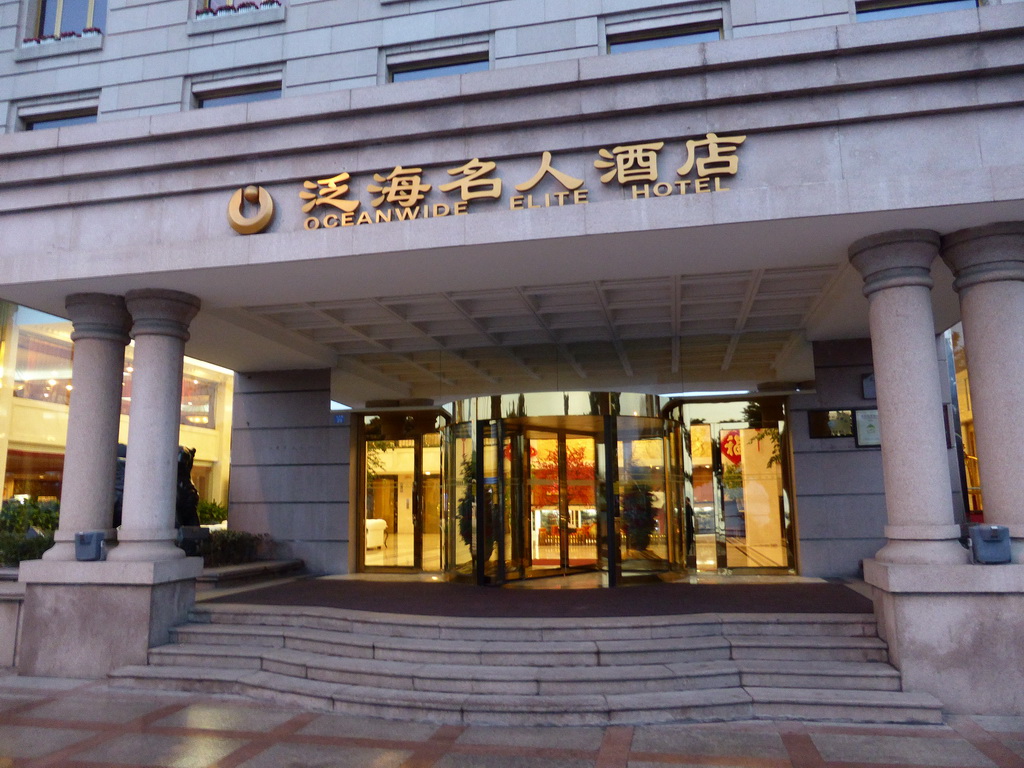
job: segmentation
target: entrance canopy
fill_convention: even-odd
[[[9,265],[0,288],[2,298],[59,315],[69,293],[165,288],[198,296],[203,308],[192,324],[188,354],[240,371],[330,367],[333,397],[356,406],[371,400],[425,398],[441,403],[484,392],[602,389],[661,392],[727,387],[783,391],[813,377],[809,341],[868,336],[863,281],[847,263],[847,248],[859,238],[894,229],[956,230],[1020,217],[1020,107],[998,58],[973,55],[986,35],[1016,46],[1012,16],[987,19],[952,13],[941,40],[905,24],[847,26],[773,35],[774,58],[765,61],[758,38],[542,64],[174,114],[0,136],[6,171],[0,185],[0,213]],[[936,332],[959,319],[950,273],[935,264]]]

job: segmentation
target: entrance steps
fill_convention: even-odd
[[[886,723],[942,723],[940,704],[932,696],[902,692],[899,673],[888,664],[886,645],[878,638],[872,614],[730,614],[572,619],[476,618],[410,616],[325,608],[208,604],[194,607],[188,623],[172,630],[172,643],[150,649],[148,665],[125,667],[110,673],[114,685],[237,694],[345,713],[458,724],[599,725],[768,718]]]

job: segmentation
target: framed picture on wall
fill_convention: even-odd
[[[877,408],[867,410],[855,410],[855,433],[856,445],[859,447],[870,447],[879,446],[881,441],[880,427]]]

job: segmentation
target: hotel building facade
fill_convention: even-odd
[[[56,547],[20,569],[26,597],[5,631],[21,626],[17,665],[26,674],[98,673],[138,660],[190,606],[199,566],[174,546],[174,466],[187,412],[185,355],[237,374],[219,383],[222,434],[206,459],[216,497],[230,472],[229,526],[272,536],[280,553],[303,558],[313,572],[424,572],[485,585],[593,570],[614,587],[632,580],[751,572],[863,578],[872,586],[881,629],[908,688],[935,693],[951,711],[1020,712],[1024,706],[1024,479],[1024,387],[1024,2],[1004,0],[917,3],[840,0],[387,0],[206,3],[194,0],[9,0],[0,4],[0,78],[7,130],[0,138],[4,302],[67,320],[74,351]],[[970,565],[961,525],[981,513],[985,522],[1009,527],[1013,563]],[[118,440],[128,442],[122,527],[112,530],[112,481]],[[107,530],[107,561],[76,561],[74,533]],[[121,425],[127,343],[132,342],[127,437]],[[5,360],[12,360],[16,323],[8,321]],[[34,377],[42,392],[63,379]],[[6,361],[5,390],[18,386]]]

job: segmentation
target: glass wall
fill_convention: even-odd
[[[4,469],[3,499],[19,496],[44,501],[60,498],[68,409],[74,394],[72,380],[73,346],[70,321],[23,307],[0,303],[0,318],[3,322],[3,336],[0,345],[0,363],[3,367],[0,391],[0,430],[7,444],[0,444],[0,456]],[[180,444],[198,449],[192,476],[202,499],[226,502],[230,443],[230,406],[233,389],[233,372],[186,357],[184,365],[180,422]],[[123,375],[120,441],[126,442],[132,392],[133,346],[128,345]]]
[[[784,399],[768,398],[730,402],[671,402],[649,395],[561,392],[483,397],[457,402],[446,408],[358,414],[356,419],[361,479],[359,528],[363,528],[362,568],[426,571],[477,584],[501,584],[540,577],[593,573],[609,587],[633,579],[676,578],[680,575],[737,571],[774,573],[794,571],[794,527]]]
[[[455,403],[451,466],[460,466],[451,528],[460,530],[454,576],[482,583],[499,583],[545,576],[590,572],[603,572],[609,585],[636,574],[649,576],[683,568],[683,525],[677,475],[668,470],[677,453],[676,424],[659,416],[659,397],[612,393],[560,392],[520,394],[473,399]]]

